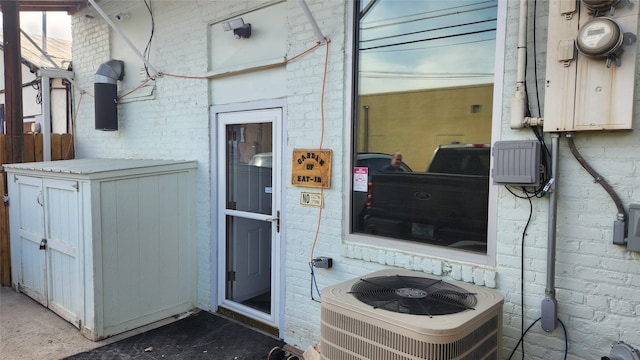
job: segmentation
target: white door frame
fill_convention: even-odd
[[[256,102],[212,107],[210,113],[211,123],[211,187],[212,191],[211,200],[211,258],[213,262],[211,268],[211,308],[214,312],[221,305],[229,309],[272,326],[278,328],[281,338],[284,333],[284,266],[279,265],[284,263],[284,244],[282,200],[282,135],[284,126],[286,110],[284,100],[269,100]],[[256,122],[256,114],[263,117],[266,110],[280,113],[273,122],[273,163],[272,171],[273,181],[272,212],[280,211],[280,232],[275,232],[276,226],[272,225],[272,249],[271,254],[272,272],[271,276],[272,288],[272,313],[268,314],[225,299],[226,273],[225,245],[226,247],[225,218],[228,214],[224,203],[226,198],[225,169],[226,161],[224,157],[226,144],[225,131],[221,131],[228,123],[239,124],[243,123],[242,117],[246,117],[245,123]],[[264,220],[273,216],[256,214],[258,220]],[[221,120],[221,114],[228,118],[230,114],[235,114],[230,121]]]

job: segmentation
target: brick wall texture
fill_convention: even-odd
[[[330,41],[324,99],[322,95],[326,49],[324,45],[279,69],[285,72],[287,95],[282,137],[282,239],[284,259],[273,267],[280,267],[283,281],[282,311],[278,319],[285,342],[302,349],[320,341],[320,304],[310,298],[309,256],[316,234],[319,209],[300,206],[300,192],[308,190],[290,185],[292,149],[319,147],[323,132],[322,147],[333,150],[332,186],[323,191],[324,204],[314,254],[333,257],[334,268],[315,271],[319,289],[381,269],[399,267],[492,288],[504,295],[503,358],[507,357],[520,338],[521,314],[524,305],[525,327],[540,317],[540,304],[546,293],[549,198],[533,199],[531,221],[526,232],[524,251],[524,280],[521,276],[521,240],[530,212],[529,201],[515,198],[503,188],[495,186],[496,207],[490,216],[494,226],[489,236],[496,239],[495,264],[481,264],[390,247],[376,246],[355,240],[348,234],[350,170],[343,160],[349,158],[351,89],[349,82],[351,58],[350,2],[335,0],[306,0],[321,30]],[[78,157],[106,157],[198,160],[197,185],[198,307],[212,311],[217,303],[218,238],[215,200],[221,195],[216,188],[217,150],[214,118],[209,111],[212,104],[209,80],[158,77],[152,96],[119,105],[119,132],[94,131],[93,82],[97,66],[113,58],[112,37],[117,36],[90,6],[73,17],[73,61],[77,118],[75,129]],[[566,327],[569,340],[569,359],[590,359],[608,355],[611,344],[619,340],[640,348],[640,255],[612,243],[612,227],[617,211],[609,196],[578,164],[561,138],[558,183],[556,286],[559,318]],[[150,61],[162,72],[205,76],[208,70],[208,25],[251,11],[260,11],[260,5],[275,1],[155,1],[155,34]],[[574,141],[585,157],[615,188],[625,206],[640,201],[640,152],[635,150],[640,139],[637,131],[579,133]],[[498,49],[498,57],[503,59],[503,82],[495,85],[502,97],[502,107],[493,110],[502,114],[493,127],[493,141],[534,138],[529,130],[514,131],[509,128],[510,99],[515,91],[519,1],[499,1],[505,29],[505,49]],[[562,359],[565,347],[562,326],[547,334],[536,324],[526,338],[526,356],[530,359]],[[298,1],[288,0],[286,4],[289,32],[287,38],[289,58],[309,48],[317,41]],[[538,2],[537,45],[538,78],[544,83],[547,1]],[[107,0],[98,3],[109,14],[115,14],[130,3]],[[524,304],[521,303],[521,282],[525,283]],[[130,67],[135,70],[143,66],[141,61]],[[528,64],[535,62],[530,49]]]

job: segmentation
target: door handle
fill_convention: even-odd
[[[276,226],[276,231],[279,232],[280,230],[280,211],[276,211],[276,217],[267,219],[272,222],[275,222]]]

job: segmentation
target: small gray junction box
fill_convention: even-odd
[[[494,184],[503,185],[528,186],[538,186],[540,182],[540,159],[541,155],[540,150],[540,142],[533,140],[527,141],[499,141],[494,143],[492,154],[494,159],[492,174]]]

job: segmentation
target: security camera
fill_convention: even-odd
[[[115,15],[115,19],[118,21],[126,20],[129,19],[129,15],[130,14],[121,12]]]

